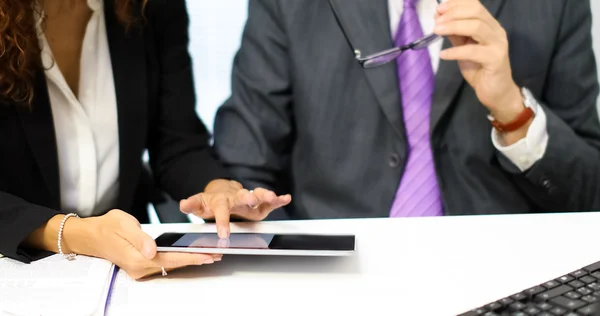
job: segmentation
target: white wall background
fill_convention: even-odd
[[[228,96],[230,92],[230,76],[232,60],[239,46],[242,31],[247,15],[247,0],[221,0],[217,1],[203,0],[187,0],[191,21],[191,38],[190,49],[194,62],[194,66],[198,99],[198,112],[208,128],[212,131],[213,120],[216,110]],[[594,23],[595,48],[600,65],[600,0],[591,0],[597,23]],[[524,1],[522,0],[509,0],[513,1]]]
[[[191,21],[190,32],[190,50],[194,64],[196,90],[198,102],[197,108],[199,114],[208,128],[212,131],[214,116],[217,109],[226,99],[230,93],[230,81],[232,61],[235,53],[238,49],[247,15],[247,0],[188,0],[187,3]]]

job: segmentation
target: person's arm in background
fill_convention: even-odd
[[[546,116],[548,136],[548,143],[544,156],[525,173],[519,173],[515,178],[517,184],[543,209],[560,211],[571,210],[582,211],[600,209],[600,123],[597,110],[598,86],[598,76],[593,48],[591,10],[589,1],[564,1],[565,5],[553,61],[550,66],[545,89],[540,102]],[[503,155],[500,160],[507,170],[514,170],[514,166],[507,161]]]
[[[543,137],[537,142],[530,137],[524,138],[530,125],[523,125],[519,130],[499,134],[502,145],[513,145],[525,141],[525,147],[531,146],[531,152],[538,156],[534,164],[526,170],[521,169],[504,153],[498,151],[497,157],[504,169],[513,175],[514,181],[541,212],[556,211],[581,211],[600,209],[600,123],[597,110],[598,80],[592,42],[590,1],[555,1],[551,5],[561,5],[562,15],[558,29],[553,57],[549,64],[544,89],[537,97],[545,118],[536,122],[546,125],[533,134],[541,134],[547,128],[547,148]],[[464,77],[475,90],[479,99],[497,120],[507,122],[511,120],[524,110],[523,99],[512,78],[507,37],[502,27],[477,0],[448,1],[438,7],[435,32],[439,35],[448,36],[455,46],[440,53],[441,59],[458,61]]]
[[[252,193],[244,189],[242,185],[236,181],[231,181],[232,177],[219,161],[210,145],[210,135],[195,111],[196,104],[191,60],[188,49],[189,39],[189,20],[185,0],[169,0],[150,3],[148,9],[154,10],[149,20],[156,35],[156,46],[160,74],[157,122],[153,125],[149,138],[150,163],[155,175],[158,185],[176,200],[181,200],[180,206],[182,211],[210,220],[215,219],[220,237],[229,237],[229,224],[230,216],[251,220],[262,220],[273,210],[288,204],[292,200],[289,195],[276,196],[272,191],[254,187]]]
[[[232,178],[227,171],[217,159],[210,145],[210,135],[195,111],[196,102],[193,79],[193,71],[188,49],[188,31],[189,21],[185,1],[180,0],[149,2],[148,9],[150,15],[148,19],[155,33],[155,46],[160,70],[158,101],[159,111],[148,138],[150,163],[159,186],[178,201],[203,191],[212,180]]]
[[[232,95],[217,112],[214,128],[215,148],[219,156],[233,174],[247,188],[263,187],[274,191],[279,194],[288,192],[290,188],[288,181],[292,148],[294,141],[294,130],[292,104],[292,90],[289,71],[288,46],[285,30],[280,21],[279,0],[249,0],[248,20],[244,31],[241,47],[234,60],[232,76]],[[283,214],[279,212],[274,217],[281,220]]]

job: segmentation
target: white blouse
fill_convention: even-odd
[[[43,31],[39,31],[42,50],[42,60],[44,65],[56,136],[58,154],[62,211],[76,213],[84,217],[93,216],[105,211],[115,203],[119,193],[119,138],[116,93],[106,30],[103,0],[87,0],[88,5],[93,12],[92,16],[86,28],[81,58],[79,90],[79,99],[74,95],[55,62],[49,45]]]

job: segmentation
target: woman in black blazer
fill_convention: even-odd
[[[143,153],[148,149],[154,181],[159,187],[181,202],[181,210],[207,219],[216,218],[220,236],[228,237],[229,214],[252,220],[260,220],[273,210],[289,203],[291,196],[278,196],[262,188],[247,192],[238,182],[226,180],[229,176],[213,155],[207,130],[196,115],[191,62],[188,52],[188,18],[184,0],[9,0],[0,10],[0,254],[26,263],[54,252],[89,255],[108,259],[136,278],[181,267],[218,261],[220,256],[157,253],[154,241],[140,229],[139,222],[148,219],[144,216],[147,203],[142,187]]]

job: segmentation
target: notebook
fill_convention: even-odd
[[[8,258],[0,258],[0,316],[31,316],[35,315],[54,316],[104,316],[118,269],[111,263],[102,259],[80,256],[70,261],[59,255],[55,255],[29,264],[25,264]]]

